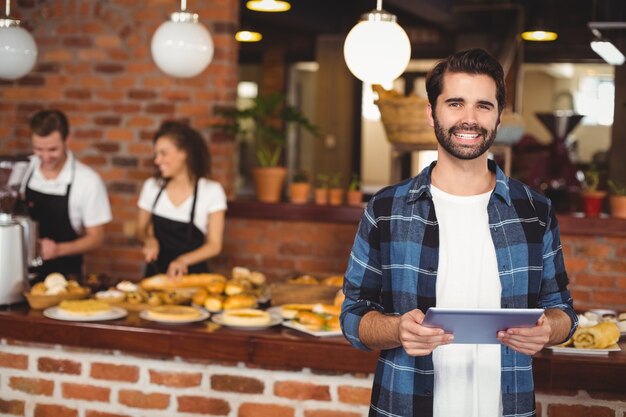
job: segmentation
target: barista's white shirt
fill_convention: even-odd
[[[84,228],[98,226],[108,223],[112,220],[112,216],[106,188],[99,175],[92,169],[75,158],[71,151],[67,151],[67,158],[63,167],[58,176],[52,180],[44,177],[40,170],[40,159],[33,155],[21,187],[21,192],[24,193],[26,182],[32,171],[32,176],[28,185],[32,190],[51,195],[66,195],[67,186],[72,181],[69,198],[69,216],[73,229],[81,236],[84,232]],[[73,164],[75,168],[72,182]]]
[[[201,232],[206,234],[209,214],[220,211],[226,210],[227,206],[225,193],[220,183],[204,178],[200,178],[198,185],[196,208],[194,219],[194,223]],[[192,207],[193,195],[189,196],[184,202],[177,206],[172,203],[165,189],[159,198],[154,210],[154,214],[172,220],[183,222],[189,222]],[[152,207],[162,185],[154,178],[150,178],[145,181],[140,194],[138,204],[139,208],[152,213]]]
[[[436,289],[437,307],[460,308],[501,308],[501,286],[498,273],[495,250],[488,226],[487,207],[491,192],[474,196],[462,197],[449,194],[430,185],[439,226],[440,252]],[[496,417],[502,415],[501,398],[501,362],[500,345],[452,344],[436,348],[433,352],[434,374],[434,417],[458,416],[475,417]]]

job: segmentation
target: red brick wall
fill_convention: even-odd
[[[0,154],[30,153],[28,121],[35,110],[54,107],[65,111],[70,119],[72,136],[69,145],[79,158],[97,170],[106,182],[115,219],[107,228],[107,241],[103,249],[87,259],[87,272],[105,272],[114,276],[137,278],[142,268],[138,248],[133,239],[137,214],[136,201],[143,180],[152,174],[152,134],[164,119],[184,119],[210,138],[209,125],[214,123],[214,106],[233,104],[236,96],[238,47],[233,35],[238,25],[239,1],[233,0],[189,1],[188,9],[199,14],[201,22],[211,31],[215,46],[214,60],[203,73],[190,79],[175,79],[160,72],[151,60],[150,41],[155,29],[181,6],[177,0],[109,1],[60,0],[41,2],[13,1],[12,14],[22,20],[25,27],[31,30],[38,46],[37,68],[25,77],[14,82],[0,81]],[[236,167],[234,142],[216,135],[210,139],[214,176],[232,196]]]
[[[363,417],[367,416],[373,376],[365,374],[318,373],[308,369],[298,371],[274,369],[249,368],[242,364],[176,360],[138,356],[121,353],[112,356],[110,351],[67,348],[0,340],[0,416],[107,417],[133,417],[141,414],[156,415],[178,415],[182,413],[197,415],[252,417]],[[624,417],[626,400],[622,394],[568,390],[537,391],[538,417],[578,417],[597,416]]]

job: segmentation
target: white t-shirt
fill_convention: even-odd
[[[487,207],[491,192],[473,196],[457,196],[446,193],[430,185],[439,226],[440,252],[436,289],[437,307],[458,308],[501,308],[501,284],[499,278],[495,250],[489,229]],[[501,356],[499,344],[451,344],[436,348],[433,352],[434,374],[434,416],[497,417],[502,415],[501,396]]]
[[[192,208],[193,194],[188,197],[184,202],[177,206],[172,203],[166,191],[163,191],[153,211],[152,207],[157,196],[161,188],[161,184],[154,178],[149,178],[144,183],[138,201],[138,207],[144,210],[168,219],[183,222],[189,222]],[[209,214],[220,211],[226,210],[227,206],[225,193],[220,183],[204,178],[199,179],[194,221],[195,226],[206,235],[208,228],[208,220]]]
[[[40,159],[36,156],[32,156],[20,190],[23,196],[29,175],[33,172],[27,186],[32,190],[51,195],[66,195],[67,185],[72,182],[69,198],[69,216],[72,227],[78,235],[84,235],[84,227],[93,227],[108,223],[112,220],[112,216],[106,188],[99,175],[92,169],[76,159],[71,151],[67,151],[67,158],[62,169],[55,179],[46,179],[40,171]]]

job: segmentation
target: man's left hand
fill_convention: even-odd
[[[518,352],[528,355],[533,355],[543,349],[549,341],[552,330],[550,322],[545,315],[542,315],[535,326],[531,328],[512,328],[498,332],[497,338],[505,345],[508,346]]]

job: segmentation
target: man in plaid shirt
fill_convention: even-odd
[[[361,220],[352,250],[344,282],[345,301],[342,308],[341,322],[344,335],[356,348],[381,350],[374,378],[370,416],[476,416],[536,416],[531,356],[546,346],[561,343],[571,336],[577,325],[564,264],[557,220],[550,201],[518,181],[507,177],[486,154],[493,142],[505,103],[504,75],[501,65],[483,50],[474,49],[454,54],[436,65],[426,80],[429,103],[426,113],[438,139],[438,160],[415,177],[383,189],[372,198]],[[533,328],[510,328],[497,334],[500,344],[484,345],[453,344],[454,335],[420,325],[427,309],[434,306],[461,308],[542,308],[546,311]]]

